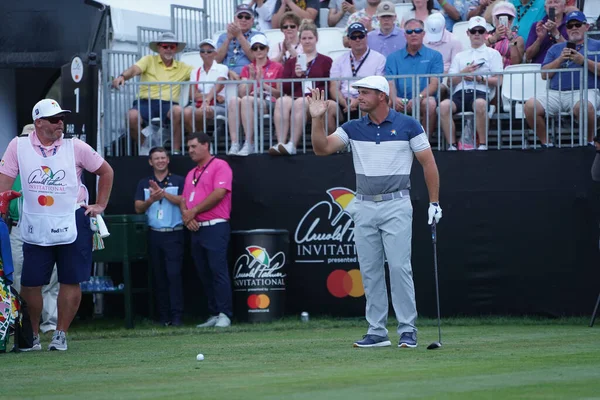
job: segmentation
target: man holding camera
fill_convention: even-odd
[[[585,34],[589,29],[586,17],[581,11],[573,11],[566,16],[566,26],[568,34],[568,42],[557,43],[550,48],[543,62],[542,70],[554,70],[564,68],[585,68],[588,73],[587,104],[588,109],[587,130],[587,141],[589,145],[593,145],[595,115],[599,100],[597,81],[594,75],[599,68],[597,51],[600,51],[600,41],[588,38],[588,52],[591,53],[586,61],[584,54],[584,46]],[[545,117],[546,111],[551,115],[557,115],[563,112],[572,113],[576,120],[580,120],[582,93],[580,89],[580,71],[550,72],[541,75],[543,79],[550,79],[550,86],[547,94],[538,98],[534,97],[528,100],[524,107],[526,118],[529,125],[535,132],[543,147],[554,147],[553,143],[548,141]]]

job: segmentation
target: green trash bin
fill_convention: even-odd
[[[131,215],[107,215],[103,217],[108,229],[110,236],[103,239],[105,245],[105,249],[94,252],[94,261],[101,262],[120,262],[125,259],[134,260],[143,260],[147,258],[147,233],[148,229],[147,222],[147,218],[145,214],[133,214]]]
[[[148,262],[148,286],[145,288],[132,288],[130,261],[138,261],[147,259],[147,235],[148,229],[147,222],[147,218],[145,214],[128,214],[126,215],[107,215],[103,216],[105,222],[110,235],[103,239],[105,247],[104,249],[93,252],[93,258],[94,262],[116,263],[121,263],[123,268],[123,273],[124,287],[123,291],[106,292],[109,294],[113,293],[124,295],[125,318],[125,326],[132,329],[134,326],[133,320],[132,299],[133,294],[138,293],[148,293],[149,309],[151,315],[153,310],[152,293],[152,270]]]

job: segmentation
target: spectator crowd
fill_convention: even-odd
[[[305,96],[315,87],[327,92],[327,132],[332,133],[340,122],[361,117],[357,93],[349,81],[372,75],[389,76],[391,106],[398,111],[411,114],[419,109],[419,119],[431,138],[442,132],[449,150],[459,149],[453,115],[459,112],[474,112],[475,149],[486,150],[491,105],[499,108],[504,69],[521,64],[541,64],[542,78],[549,82],[547,94],[527,101],[524,111],[529,128],[533,130],[543,146],[551,147],[545,118],[571,112],[578,118],[583,100],[587,97],[588,119],[586,141],[593,144],[598,94],[597,81],[599,41],[586,38],[586,32],[594,28],[572,0],[412,0],[412,9],[398,18],[395,3],[381,0],[329,0],[327,22],[330,28],[342,28],[344,33],[335,57],[319,53],[317,43],[324,40],[318,17],[319,0],[254,0],[236,7],[234,18],[216,41],[205,39],[200,44],[201,67],[195,68],[177,60],[175,55],[186,47],[169,32],[149,45],[157,54],[143,57],[113,80],[115,89],[138,74],[141,82],[198,82],[190,87],[189,104],[179,104],[181,85],[143,85],[128,115],[130,138],[143,142],[146,138],[138,132],[156,118],[173,124],[172,153],[182,152],[182,137],[227,115],[229,138],[228,155],[247,156],[255,151],[256,119],[271,110],[274,128],[273,145],[269,150],[270,155],[294,155],[309,120]],[[581,96],[580,72],[573,69],[587,69],[588,96]],[[280,28],[283,40],[272,43],[263,31]],[[237,80],[234,93],[227,96],[225,87]],[[590,55],[585,60],[583,44],[587,39]],[[570,71],[543,73],[547,70],[566,69]]]

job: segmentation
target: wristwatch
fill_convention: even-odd
[[[420,100],[421,99],[425,98],[424,97],[424,96],[421,92],[419,95]]]
[[[559,33],[556,34],[558,35],[553,36],[556,41],[558,41],[561,37],[560,31]]]

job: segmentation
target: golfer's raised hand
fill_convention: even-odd
[[[323,116],[327,110],[327,104],[324,99],[325,95],[323,90],[315,89],[311,89],[311,96],[307,96],[307,100],[309,105],[309,111],[312,118],[319,118]]]

